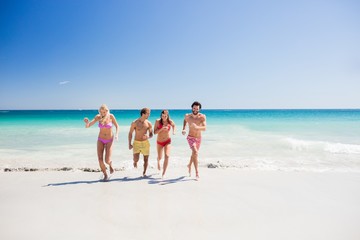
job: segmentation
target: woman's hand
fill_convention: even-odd
[[[88,126],[89,128],[89,120],[86,116],[84,119],[86,129]]]

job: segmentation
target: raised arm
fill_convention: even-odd
[[[98,116],[97,114],[90,122],[89,120],[86,116],[84,119],[85,124],[85,128],[88,128],[95,124],[100,118],[99,114]]]

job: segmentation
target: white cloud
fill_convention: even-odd
[[[70,81],[63,81],[59,82],[59,85],[62,85],[70,83]]]

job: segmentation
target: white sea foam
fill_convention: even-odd
[[[323,141],[316,141],[302,140],[291,138],[286,138],[285,141],[287,141],[290,145],[292,149],[299,151],[322,151],[337,154],[360,154],[360,145],[354,144],[335,143]]]
[[[325,148],[326,151],[333,153],[337,153],[342,154],[340,153],[349,154],[360,154],[360,145],[351,144],[333,143],[328,143],[326,147]]]

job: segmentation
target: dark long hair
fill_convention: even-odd
[[[162,110],[162,111],[160,115],[160,121],[161,125],[164,125],[162,117],[162,114],[167,113],[168,118],[167,119],[169,124],[171,124],[170,115],[168,110]]]

